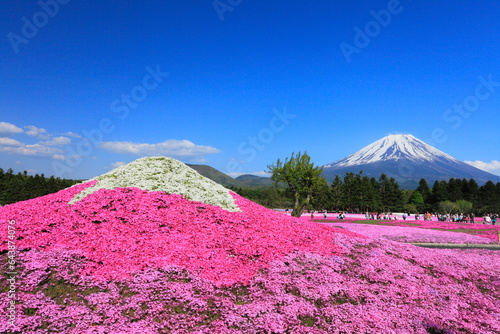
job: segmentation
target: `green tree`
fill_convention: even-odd
[[[449,214],[457,210],[457,205],[454,203],[448,200],[444,201],[442,201],[438,203],[438,206],[441,211],[446,213]]]
[[[350,172],[346,172],[346,173],[343,180],[342,189],[342,203],[343,209],[348,211],[352,211],[355,204],[355,196],[356,190],[355,181],[355,177],[354,173]]]
[[[342,186],[343,184],[341,179],[339,175],[336,175],[334,180],[331,185],[330,193],[331,195],[331,204],[330,208],[334,211],[339,211],[342,205]]]
[[[429,198],[431,194],[431,191],[427,182],[423,177],[419,182],[419,185],[417,189],[416,189],[422,196],[424,203],[428,203]]]
[[[328,207],[331,199],[330,190],[326,181],[322,176],[319,181],[313,188],[311,199],[311,203],[310,205],[312,209],[317,210],[326,210]]]
[[[287,185],[293,196],[294,206],[292,213],[292,216],[299,217],[310,202],[312,191],[314,186],[321,182],[322,167],[316,166],[310,162],[310,157],[305,151],[303,155],[299,152],[295,157],[293,152],[290,159],[286,158],[283,163],[279,158],[275,164],[268,165],[268,173],[272,173],[272,179],[277,187],[280,182]]]
[[[421,193],[417,190],[413,192],[409,199],[409,204],[411,204],[418,208],[418,207],[423,205],[424,203],[423,197]]]
[[[497,193],[497,188],[492,181],[487,181],[484,185],[479,188],[479,193],[477,206],[480,212],[485,213],[491,213],[496,212],[500,210],[500,204],[499,206],[500,198],[500,194]]]
[[[370,180],[370,183],[372,191],[370,198],[370,211],[379,211],[382,206],[380,189],[380,185],[376,178],[373,176]]]
[[[436,180],[433,185],[431,198],[430,203],[433,204],[433,209],[438,211],[439,207],[439,203],[447,200],[447,188],[448,186],[446,181],[445,180],[441,180],[441,181]]]
[[[467,185],[463,185],[463,189],[464,199],[473,203],[473,206],[476,206],[476,202],[478,201],[479,190],[479,186],[476,181],[472,178],[468,181]]]
[[[462,199],[456,201],[455,204],[457,208],[458,212],[466,214],[471,212],[473,205],[471,202]]]
[[[375,191],[377,191],[373,188],[369,177],[365,176],[363,176],[361,180],[361,184],[362,194],[360,202],[361,204],[361,208],[362,212],[370,211],[372,207],[373,200],[375,196]]]
[[[382,206],[383,211],[398,211],[403,210],[403,194],[399,187],[398,183],[396,181],[393,177],[389,178],[384,172],[379,179],[381,200]]]
[[[448,182],[447,189],[447,195],[449,200],[455,202],[458,200],[463,199],[462,188],[462,183],[460,179],[450,178]]]

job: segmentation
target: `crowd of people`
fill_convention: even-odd
[[[365,212],[365,220],[419,220],[432,221],[433,217],[437,217],[438,221],[449,222],[474,223],[479,223],[474,213],[468,214],[435,214],[428,212],[422,214],[416,213],[413,218],[409,213],[402,213],[395,214],[391,212],[384,212],[380,213],[376,212]],[[482,223],[488,225],[496,225],[499,215],[491,213],[484,215]],[[346,217],[345,212],[341,212],[335,217],[338,219],[345,219]],[[323,218],[327,220],[327,211],[323,211]],[[311,219],[314,219],[314,212],[311,212]]]
[[[415,213],[414,220],[432,221],[433,217],[437,217],[439,221],[453,222],[474,223],[478,222],[474,213],[468,214],[435,214],[428,212],[424,214]],[[403,213],[399,216],[395,215],[391,212],[390,213],[386,212],[380,213],[375,212],[373,213],[366,212],[365,215],[366,220],[396,220],[400,219],[404,220],[411,219],[409,213]],[[483,224],[492,225],[496,225],[499,215],[491,213],[487,214],[483,217]]]
[[[466,214],[443,214],[438,216],[439,221],[453,222],[474,223],[476,222],[476,218],[474,214],[475,213],[473,213],[465,215]],[[492,225],[496,225],[497,220],[499,216],[496,214],[491,213],[489,214],[484,215],[483,220],[483,224]]]

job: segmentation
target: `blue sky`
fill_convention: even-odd
[[[226,173],[260,173],[270,164],[295,152],[307,150],[315,164],[322,165],[336,161],[389,134],[408,133],[459,159],[500,175],[500,22],[498,18],[500,3],[496,1],[473,1],[445,2],[408,0],[394,1],[266,1],[226,0],[142,1],[8,0],[0,3],[0,168],[79,179],[91,178],[143,156],[166,155],[188,163],[204,163]]]

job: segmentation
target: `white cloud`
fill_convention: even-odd
[[[20,142],[16,140],[10,138],[0,137],[0,146],[21,146],[24,145]]]
[[[30,126],[26,126],[23,128],[27,129],[26,134],[30,136],[35,137],[39,139],[45,140],[49,139],[51,135],[46,133],[48,132],[43,128],[38,128],[32,125],[28,125]]]
[[[114,168],[116,168],[126,165],[126,163],[121,161],[117,162],[115,162],[110,165]]]
[[[269,177],[273,174],[266,173],[265,171],[261,171],[259,172],[247,172],[237,173],[238,172],[231,173],[226,173],[233,178],[235,178],[242,175],[252,175],[264,177]]]
[[[40,143],[30,145],[22,144],[22,146],[0,146],[0,152],[3,152],[11,154],[27,156],[42,157],[48,157],[54,159],[58,159],[60,160],[64,153],[64,151],[58,148],[53,147],[44,145]]]
[[[488,163],[489,162],[485,162],[477,160],[475,161],[465,161],[465,163],[469,164],[475,167],[488,172],[496,175],[500,175],[500,161],[494,160]]]
[[[204,158],[194,158],[190,160],[190,162],[195,163],[205,163],[206,161],[206,159]]]
[[[78,134],[74,133],[70,131],[70,132],[65,133],[62,135],[75,138],[82,138],[82,136]]]
[[[71,143],[71,139],[70,138],[59,136],[61,137],[55,137],[48,141],[46,141],[40,142],[40,144],[48,146],[60,146],[67,145]]]
[[[59,160],[64,160],[64,151],[61,149],[53,146],[60,146],[71,143],[71,139],[64,137],[57,137],[47,141],[42,141],[35,144],[26,144],[14,139],[4,137],[0,137],[0,153],[5,153],[24,156],[42,157],[46,157]],[[33,126],[26,126],[27,131],[26,134],[40,138],[49,138],[51,135],[43,135],[46,133],[46,129],[40,129]],[[11,129],[11,133],[14,133],[13,127],[5,126],[3,122],[3,129]]]
[[[192,156],[201,156],[207,154],[219,153],[221,151],[213,147],[197,145],[187,140],[175,140],[171,139],[157,144],[122,142],[104,142],[100,143],[99,148],[110,152],[126,154],[132,154],[142,156],[154,156],[158,155],[163,156],[175,156],[179,157]]]
[[[0,136],[4,137],[5,136],[9,136],[20,133],[21,133],[25,132],[20,128],[12,124],[4,122],[0,122]]]
[[[258,172],[250,173],[250,174],[258,176],[267,177],[271,177],[272,175],[272,173],[268,173],[264,171],[262,171]]]

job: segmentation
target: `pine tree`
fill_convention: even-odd
[[[380,186],[380,190],[382,205],[382,209],[387,212],[388,211],[399,211],[403,210],[403,194],[399,187],[398,183],[396,181],[393,177],[389,178],[383,173],[379,179]]]
[[[455,202],[458,200],[463,199],[462,186],[462,182],[458,179],[450,178],[447,185],[447,196],[450,201]]]
[[[478,200],[478,197],[479,187],[476,181],[472,178],[468,181],[466,188],[463,192],[464,196],[464,199],[473,203],[474,207],[475,207]]]
[[[376,178],[373,177],[370,179],[370,183],[372,191],[370,206],[370,211],[380,211],[382,206],[381,198],[380,185]]]
[[[343,184],[341,179],[339,175],[336,175],[334,180],[331,185],[330,191],[331,197],[331,204],[330,209],[334,211],[339,211],[341,207],[342,203],[342,192]]]
[[[499,206],[500,197],[497,193],[497,188],[492,181],[487,181],[484,185],[479,188],[479,198],[477,207],[478,207],[480,212],[484,214],[487,213],[491,213],[495,212],[500,211],[500,204]]]
[[[444,179],[440,181],[436,180],[434,183],[432,190],[432,194],[430,203],[431,203],[434,210],[437,211],[439,210],[438,202],[442,202],[447,200],[447,183]]]
[[[345,210],[350,211],[353,209],[354,203],[354,195],[355,197],[354,190],[355,187],[354,182],[354,177],[355,179],[354,173],[350,172],[347,172],[344,177],[342,188],[342,205]]]
[[[417,189],[416,189],[422,196],[424,203],[426,203],[429,201],[431,193],[431,191],[426,180],[423,178],[419,181],[419,185]]]

